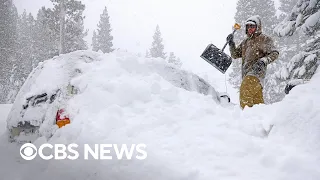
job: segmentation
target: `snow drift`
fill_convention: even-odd
[[[0,104],[0,133],[1,135],[4,131],[5,133],[6,127],[6,122],[7,116],[12,106],[11,104]]]
[[[90,63],[79,63],[75,65],[82,73],[70,79],[71,83],[79,89],[80,93],[68,101],[67,106],[72,120],[71,124],[56,130],[50,139],[40,138],[33,142],[37,145],[47,142],[68,144],[72,143],[83,144],[109,143],[120,144],[134,144],[143,143],[147,145],[148,158],[142,161],[136,160],[85,160],[79,159],[75,161],[67,160],[53,160],[47,161],[36,158],[32,161],[23,161],[19,154],[19,145],[8,143],[3,137],[1,143],[1,161],[7,163],[0,170],[3,179],[73,179],[119,179],[123,180],[136,179],[156,180],[165,179],[181,179],[185,180],[198,179],[235,179],[239,180],[258,179],[264,180],[277,179],[286,180],[319,179],[320,175],[319,165],[320,159],[319,146],[320,130],[320,108],[317,104],[320,100],[319,91],[320,72],[316,74],[310,83],[295,87],[283,101],[272,105],[259,105],[243,111],[237,106],[224,107],[219,105],[217,100],[210,95],[218,93],[209,88],[211,93],[198,93],[200,88],[196,86],[186,86],[197,90],[189,91],[176,85],[174,82],[187,82],[175,77],[186,77],[184,76],[171,76],[169,71],[163,71],[169,66],[161,59],[147,59],[123,52],[117,52],[109,54],[101,54],[84,51],[80,51],[61,56],[60,60],[86,55],[96,59]],[[268,128],[270,124],[275,124],[268,138],[263,135],[263,129]]]
[[[57,57],[39,64],[37,68],[31,73],[18,94],[8,118],[8,127],[15,127],[19,124],[29,123],[33,126],[40,126],[39,131],[40,136],[51,137],[57,128],[54,126],[55,122],[55,115],[58,109],[62,108],[72,108],[73,106],[68,105],[68,85],[74,86],[80,94],[87,90],[91,92],[96,91],[96,99],[88,101],[88,96],[85,96],[85,105],[95,109],[103,103],[114,104],[122,106],[133,103],[135,101],[151,101],[151,94],[157,94],[161,88],[159,84],[152,83],[157,79],[189,91],[194,91],[206,95],[210,95],[215,102],[219,102],[219,96],[213,87],[197,75],[180,69],[171,64],[166,63],[163,59],[152,59],[138,58],[129,54],[124,56],[118,51],[116,56],[112,55],[106,58],[107,64],[98,53],[82,51],[77,52]],[[38,97],[45,93],[47,103],[36,104],[37,100],[26,100],[34,97]],[[59,101],[47,102],[57,96]],[[57,91],[62,91],[62,95],[58,95]],[[146,85],[150,82],[152,86]],[[99,102],[105,98],[104,102]],[[22,136],[19,140],[24,140]]]

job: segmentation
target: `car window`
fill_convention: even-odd
[[[26,109],[31,106],[35,106],[39,104],[41,104],[47,102],[51,104],[52,103],[53,103],[57,96],[57,95],[60,91],[61,90],[57,90],[56,92],[50,95],[49,95],[46,93],[41,93],[43,94],[36,95],[29,97],[26,99],[26,103],[23,105],[23,109]]]

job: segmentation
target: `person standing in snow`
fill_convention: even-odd
[[[247,38],[242,41],[240,45],[236,47],[236,46],[233,40],[233,34],[228,35],[227,39],[229,46],[230,52],[233,59],[242,58],[242,82],[240,88],[240,105],[243,110],[246,106],[251,107],[256,104],[264,104],[263,91],[263,87],[265,75],[266,75],[267,65],[271,63],[278,58],[279,54],[275,47],[272,39],[268,36],[262,33],[262,25],[261,20],[259,16],[253,16],[246,20],[245,25]]]

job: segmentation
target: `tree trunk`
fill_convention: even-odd
[[[60,45],[59,54],[64,54],[65,52],[65,0],[61,0],[60,7],[61,8],[60,15]]]

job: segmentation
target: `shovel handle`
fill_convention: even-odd
[[[228,43],[227,41],[222,49],[222,53],[223,52]],[[232,33],[233,35],[237,29],[234,29]]]

